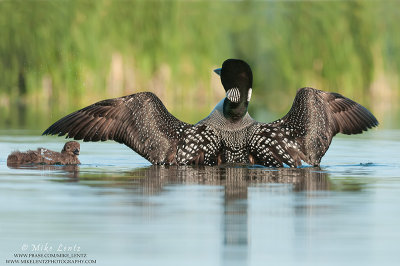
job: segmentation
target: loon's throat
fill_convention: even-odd
[[[199,125],[205,124],[219,130],[226,131],[239,131],[257,122],[246,112],[242,118],[235,121],[226,118],[223,112],[223,106],[226,99],[222,99],[216,106],[209,116],[202,120],[196,124]]]
[[[237,103],[229,101],[226,97],[223,104],[223,114],[225,118],[233,122],[239,120],[244,117],[247,112],[248,106],[248,102],[245,100],[241,100],[241,101]]]

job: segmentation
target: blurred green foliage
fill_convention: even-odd
[[[341,93],[369,107],[381,121],[387,116],[389,127],[392,112],[397,112],[399,96],[398,75],[400,67],[400,29],[397,25],[400,9],[397,1],[343,1],[323,2],[203,1],[116,1],[109,0],[87,1],[16,1],[0,1],[0,126],[15,128],[45,128],[61,116],[99,100],[147,90],[155,92],[165,103],[168,109],[180,119],[190,122],[195,122],[205,116],[224,95],[224,91],[212,69],[219,67],[226,58],[242,58],[251,65],[254,73],[253,95],[250,112],[264,121],[273,120],[288,110],[298,88],[308,86]]]

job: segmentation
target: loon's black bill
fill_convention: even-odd
[[[220,76],[221,74],[221,68],[218,68],[213,71]]]

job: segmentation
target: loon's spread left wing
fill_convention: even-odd
[[[311,88],[303,88],[298,90],[292,106],[290,110],[283,118],[268,124],[259,124],[250,140],[249,147],[250,153],[254,158],[255,163],[271,166],[282,166],[285,164],[294,167],[301,165],[301,160],[311,165],[319,165],[321,159],[328,149],[332,139],[337,133],[350,134],[358,134],[378,125],[377,119],[363,106],[337,93],[331,93],[318,90]]]
[[[183,131],[191,125],[181,121],[169,113],[159,98],[151,92],[143,92],[113,99],[109,99],[101,101],[70,114],[60,119],[43,132],[43,135],[53,135],[57,134],[60,136],[67,134],[67,138],[73,138],[77,140],[92,141],[100,141],[113,140],[126,145],[145,158],[154,164],[176,164],[176,153],[177,145],[181,138]]]

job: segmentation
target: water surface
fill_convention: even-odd
[[[12,168],[6,167],[6,157],[11,151],[33,149],[41,146],[60,151],[65,141],[63,138],[38,136],[37,132],[17,131],[0,131],[0,265],[5,264],[5,259],[14,259],[14,253],[46,254],[46,251],[31,250],[32,245],[52,246],[55,254],[59,246],[79,247],[80,251],[60,252],[71,254],[87,254],[87,258],[96,260],[96,265],[398,265],[400,261],[400,206],[400,131],[375,131],[364,135],[336,137],[323,160],[320,168],[306,167],[299,169],[277,169],[257,167],[161,167],[153,166],[126,147],[115,142],[95,143],[81,143],[81,166],[47,166]]]

